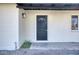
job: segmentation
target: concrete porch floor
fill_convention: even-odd
[[[29,49],[21,49],[13,51],[1,50],[0,51],[0,55],[79,55],[79,42],[53,42],[55,43],[50,42],[48,43],[44,42],[42,43],[32,43],[31,48]]]

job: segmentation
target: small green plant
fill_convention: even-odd
[[[31,42],[27,41],[25,41],[20,48],[30,48],[31,44]]]

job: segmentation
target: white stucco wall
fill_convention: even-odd
[[[36,36],[36,15],[48,15],[48,41],[46,41],[46,42],[50,41],[48,42],[79,42],[79,30],[77,31],[71,31],[71,16],[74,15],[78,15],[79,18],[79,11],[77,10],[56,10],[58,11],[52,10],[26,10],[26,19],[24,20],[25,24],[24,30],[25,29],[24,33],[26,41],[27,40],[29,40],[33,42],[40,42],[42,41],[37,41]],[[44,42],[43,40],[42,42]],[[79,22],[79,19],[78,20]]]
[[[19,12],[18,14],[19,9],[16,7],[16,4],[11,4],[13,3],[9,4],[2,4],[4,3],[0,4],[0,50],[15,50],[17,46],[17,50],[19,48],[18,43],[19,38],[18,35],[19,32],[17,31],[19,30],[18,27],[19,26],[18,21],[19,17],[18,19]],[[16,43],[15,44],[15,42],[16,42]]]
[[[25,32],[26,34],[25,30],[26,31],[25,27],[26,29],[25,18],[22,18],[22,13],[26,12],[22,9],[19,9],[19,44],[20,48],[21,46],[25,40],[26,39],[25,36],[26,38]]]

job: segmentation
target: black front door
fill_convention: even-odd
[[[44,40],[42,41],[47,40],[47,15],[37,15],[37,40]]]

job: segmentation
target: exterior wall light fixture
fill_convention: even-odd
[[[26,17],[26,13],[22,13],[22,18],[25,18]]]

